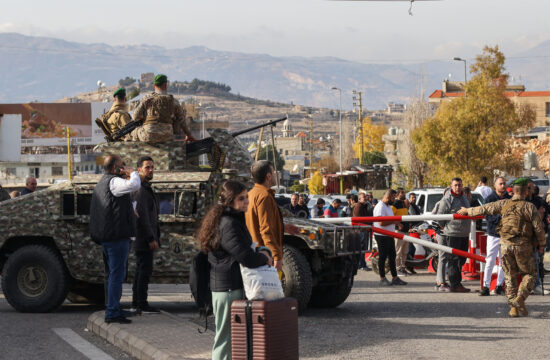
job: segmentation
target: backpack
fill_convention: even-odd
[[[201,251],[200,251],[194,256],[189,278],[189,283],[195,303],[199,310],[200,318],[205,318],[205,327],[204,331],[198,330],[200,334],[207,330],[208,316],[213,315],[212,300],[212,294],[210,288],[210,265],[208,261],[208,255]]]

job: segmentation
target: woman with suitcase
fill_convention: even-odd
[[[243,284],[239,264],[251,268],[256,268],[267,264],[272,265],[273,261],[268,249],[263,247],[252,250],[252,240],[246,226],[244,214],[249,206],[248,191],[245,185],[237,181],[229,180],[222,185],[218,203],[212,206],[205,216],[197,232],[197,238],[203,252],[208,253],[208,259],[211,267],[210,274],[210,285],[212,293],[212,302],[216,325],[216,333],[212,353],[212,360],[231,359],[231,303],[235,300],[244,298]]]

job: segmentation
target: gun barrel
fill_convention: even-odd
[[[279,122],[283,121],[287,119],[287,116],[285,116],[285,117],[271,121],[248,128],[231,133],[232,136],[238,136],[242,134],[256,130],[269,125],[273,125]]]

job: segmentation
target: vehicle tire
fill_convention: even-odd
[[[299,311],[302,311],[306,309],[311,296],[312,286],[312,276],[309,264],[305,256],[297,249],[289,245],[283,245],[283,265],[282,269],[283,275],[281,280],[283,287],[284,293],[286,297],[292,297],[296,299],[299,307]]]
[[[105,305],[105,299],[104,284],[95,284],[89,283],[78,287],[71,289],[66,298],[73,303],[82,304]]]
[[[353,287],[354,279],[354,274],[353,267],[349,263],[345,271],[346,273],[344,277],[335,285],[324,286],[320,285],[313,288],[309,306],[320,308],[332,308],[341,305],[348,297]]]
[[[53,249],[47,246],[39,245],[29,245],[19,249],[10,256],[5,264],[2,276],[2,288],[7,301],[12,306],[18,311],[35,313],[52,311],[61,305],[67,296],[69,285],[69,275],[61,256]]]

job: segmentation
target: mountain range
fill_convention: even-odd
[[[330,90],[333,86],[342,89],[342,108],[352,109],[351,90],[363,91],[364,106],[371,109],[384,109],[389,102],[405,103],[424,92],[427,96],[434,90],[441,88],[441,82],[451,73],[451,80],[464,80],[464,63],[455,61],[431,61],[420,64],[368,64],[346,60],[335,57],[277,57],[264,54],[251,54],[214,50],[200,46],[178,49],[169,49],[152,45],[113,46],[105,44],[89,44],[70,42],[61,39],[27,36],[15,33],[0,33],[0,102],[54,101],[61,98],[96,89],[98,79],[111,86],[127,76],[138,78],[142,72],[166,73],[170,80],[189,81],[195,78],[228,84],[234,93],[261,99],[319,107],[339,108],[338,93]],[[521,82],[530,90],[547,90],[550,86],[550,73],[547,68],[550,55],[550,40],[523,53],[511,55],[507,62],[507,68],[516,83]]]

